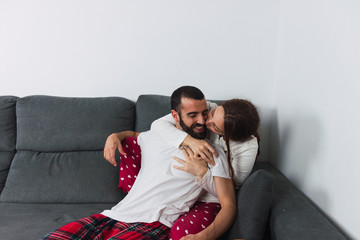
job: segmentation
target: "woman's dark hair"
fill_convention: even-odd
[[[180,109],[179,108],[181,104],[181,99],[183,98],[187,98],[191,99],[200,100],[204,99],[205,97],[201,90],[195,87],[191,86],[184,86],[180,87],[173,92],[171,96],[171,109],[176,111],[180,113]]]
[[[232,175],[233,175],[233,171],[230,160],[231,160],[230,143],[229,145],[230,140],[243,142],[249,140],[252,136],[256,136],[259,146],[257,156],[260,154],[260,136],[258,132],[259,127],[260,123],[260,118],[258,112],[256,108],[250,101],[242,99],[233,99],[226,101],[221,105],[224,109],[224,138],[228,151],[227,156]]]

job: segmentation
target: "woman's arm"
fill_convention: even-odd
[[[214,180],[219,201],[221,205],[221,209],[217,215],[214,221],[206,228],[202,231],[196,234],[192,235],[188,235],[180,239],[183,240],[190,240],[195,239],[200,240],[204,239],[205,240],[217,239],[230,228],[235,219],[237,211],[235,192],[233,182],[231,179],[229,179],[218,177],[214,177]]]
[[[216,239],[222,235],[231,225],[235,219],[237,210],[236,203],[235,191],[233,182],[228,173],[228,168],[227,164],[220,164],[213,167],[212,172],[213,170],[215,175],[213,178],[216,191],[221,207],[221,209],[215,218],[215,220],[206,228],[202,231],[197,234],[184,236],[181,240],[198,239],[202,239],[206,240],[211,239]],[[187,149],[182,149],[185,159],[185,160],[175,157],[173,158],[183,164],[187,162],[196,162],[198,161],[193,159]],[[220,154],[220,158],[227,159],[223,151]]]
[[[245,142],[236,142],[234,141],[230,142],[230,148],[232,159],[231,163],[234,171],[234,177],[235,187],[238,189],[250,174],[254,165],[257,156],[258,150],[258,143],[256,137],[252,137],[251,139]]]
[[[125,138],[133,136],[133,137],[137,137],[140,133],[139,132],[129,131],[125,131],[118,133],[114,133],[108,136],[104,148],[104,158],[114,166],[116,167],[115,154],[116,150],[118,150],[121,155],[125,155],[127,154],[123,151],[121,143]]]

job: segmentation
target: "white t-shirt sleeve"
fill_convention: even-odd
[[[207,191],[213,195],[217,197],[217,195],[214,181],[214,177],[220,177],[230,179],[229,167],[228,163],[227,158],[222,148],[218,146],[214,146],[215,150],[218,152],[219,156],[218,158],[214,157],[215,162],[215,166],[209,165],[209,169],[203,177],[202,179],[198,178],[196,179],[196,183]]]
[[[175,125],[176,123],[171,114],[168,114],[154,121],[151,125],[151,130],[157,134],[159,136],[166,142],[172,145],[172,146],[179,147],[186,137],[187,133],[183,131],[178,129]]]
[[[140,132],[140,133],[137,137],[137,142],[140,147],[141,147],[141,146],[143,143],[143,136],[147,134],[144,134],[147,132]]]
[[[229,167],[226,155],[224,151],[220,146],[216,145],[213,146],[216,151],[217,151],[218,155],[218,157],[216,157],[214,156],[215,165],[209,165],[209,168],[211,172],[213,177],[217,176],[218,177],[226,178],[230,178],[229,169]]]
[[[196,179],[196,183],[203,188],[208,192],[214,196],[217,197],[217,194],[215,186],[214,179],[210,170],[208,168],[208,170],[201,180],[198,176]]]

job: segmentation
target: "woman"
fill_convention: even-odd
[[[256,158],[259,153],[258,146],[260,141],[260,137],[258,131],[260,120],[256,107],[249,101],[241,99],[233,99],[225,102],[219,106],[213,103],[208,102],[209,111],[206,126],[211,131],[208,138],[212,144],[217,144],[223,147],[233,168],[234,174],[234,179],[237,189],[241,185],[250,173]],[[177,147],[188,146],[192,151],[194,159],[203,159],[212,164],[212,153],[216,154],[215,150],[207,141],[196,139],[175,127],[175,122],[170,114],[152,122],[151,129],[159,134],[166,141]]]
[[[259,115],[255,106],[249,101],[241,99],[231,99],[218,106],[212,103],[207,103],[210,109],[206,123],[207,128],[211,131],[209,139],[212,143],[217,144],[222,146],[227,155],[231,172],[236,188],[239,188],[241,185],[250,174],[259,151],[259,144],[260,138],[258,132],[260,121]],[[186,162],[179,159],[175,159],[185,166],[176,168],[198,176],[198,183],[204,187],[208,192],[199,199],[197,204],[186,215],[182,216],[173,224],[169,238],[173,240],[180,238],[188,233],[194,234],[200,231],[204,228],[215,218],[216,214],[220,208],[216,197],[216,193],[211,174],[206,165],[201,161],[194,161]],[[174,125],[174,121],[170,114],[153,122],[151,129],[159,134],[164,139],[175,146],[187,146],[194,160],[205,160],[212,163],[212,154],[216,153],[212,146],[205,140],[196,139],[185,133],[177,129]],[[206,217],[197,217],[206,214]],[[210,220],[204,222],[204,218]],[[181,229],[187,229],[185,233]]]

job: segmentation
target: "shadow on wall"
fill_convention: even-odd
[[[260,137],[260,153],[259,157],[257,161],[265,162],[269,162],[270,158],[269,150],[270,142],[269,144],[270,136],[269,138],[270,133],[271,123],[271,116],[272,112],[270,109],[261,107],[262,106],[256,106],[257,109],[260,117],[260,127],[259,131]]]
[[[327,211],[330,206],[330,200],[327,193],[322,189],[316,188],[317,184],[313,184],[309,183],[308,178],[315,178],[309,174],[314,173],[314,168],[316,168],[316,172],[319,172],[319,176],[322,175],[317,162],[319,159],[319,153],[322,147],[322,141],[321,137],[324,136],[322,127],[319,120],[315,115],[317,114],[311,115],[309,111],[303,111],[295,106],[296,112],[288,114],[279,121],[279,116],[277,110],[272,111],[271,123],[269,127],[269,161],[275,166],[302,191],[306,190],[306,194],[319,204],[324,211]]]
[[[307,180],[314,176],[310,176],[311,172],[319,173],[320,177],[328,173],[320,173],[326,170],[316,163],[319,159],[319,154],[323,151],[323,136],[326,136],[324,128],[316,114],[311,114],[311,112],[294,107],[295,112],[284,114],[279,122],[279,115],[277,110],[272,110],[271,122],[269,128],[269,162],[277,168],[293,183],[303,192],[306,191],[305,195],[310,199],[313,203],[343,235],[350,239],[350,236],[326,213],[331,211],[331,200],[326,189],[319,187],[320,185]]]

